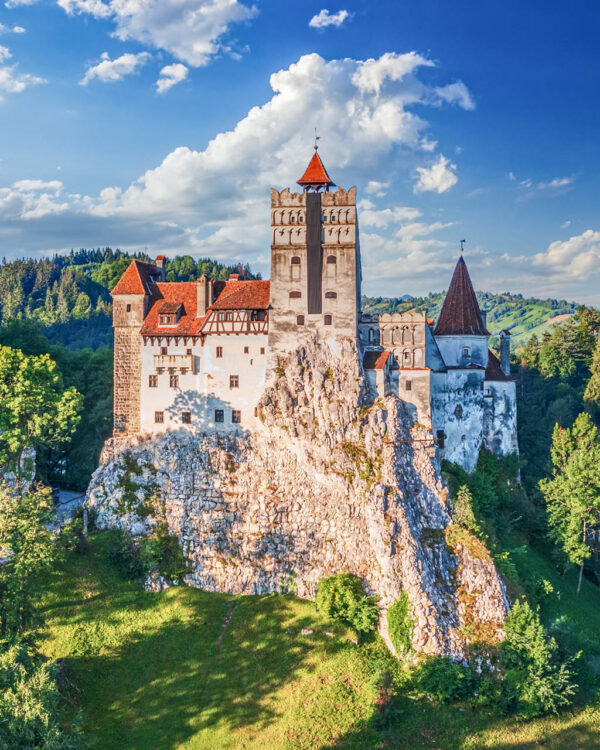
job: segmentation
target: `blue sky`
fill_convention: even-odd
[[[294,184],[311,156],[313,127],[320,129],[320,153],[333,179],[344,187],[357,184],[365,292],[375,294],[417,294],[446,288],[461,239],[466,238],[466,256],[476,288],[566,298],[600,305],[600,141],[597,137],[600,105],[600,7],[594,2],[385,2],[299,3],[241,0],[5,0],[0,9],[0,254],[8,258],[43,255],[76,247],[106,246],[244,260],[268,276],[269,240],[268,224],[269,188]]]

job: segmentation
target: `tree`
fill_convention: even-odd
[[[598,337],[591,366],[591,376],[587,384],[584,396],[585,400],[600,406],[600,337]]]
[[[21,493],[22,483],[23,460],[26,449],[59,445],[68,440],[79,422],[82,399],[74,387],[63,389],[62,378],[56,364],[48,355],[28,356],[18,349],[0,346],[0,467],[7,468],[15,474],[17,492]]]
[[[552,479],[540,480],[540,487],[546,499],[551,538],[561,545],[569,561],[580,566],[580,571],[577,592],[580,592],[584,563],[591,555],[593,541],[600,530],[600,438],[598,430],[587,413],[582,413],[576,419],[572,427],[564,429],[556,425],[551,450],[553,469]]]

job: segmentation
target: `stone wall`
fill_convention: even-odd
[[[361,577],[367,590],[379,597],[382,614],[404,589],[408,593],[416,625],[413,638],[414,649],[423,653],[463,655],[475,618],[492,639],[501,637],[507,602],[503,586],[490,559],[471,555],[465,547],[450,548],[445,540],[450,521],[447,492],[441,482],[431,431],[414,424],[412,415],[395,395],[373,401],[353,342],[318,343],[312,340],[288,357],[259,402],[260,427],[248,437],[170,433],[143,442],[140,438],[110,440],[88,490],[88,504],[98,509],[100,525],[120,525],[135,533],[148,533],[154,518],[143,519],[133,504],[123,512],[124,451],[139,465],[137,497],[142,504],[150,493],[164,500],[170,529],[179,536],[191,567],[186,582],[206,590],[250,594],[292,590],[304,597],[314,598],[319,579],[345,570]]]
[[[140,402],[142,365],[141,360],[141,352],[142,338],[139,331],[144,319],[145,309],[145,299],[143,295],[120,295],[113,299],[114,355],[114,434],[137,434],[141,428]]]

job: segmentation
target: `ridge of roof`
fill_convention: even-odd
[[[297,184],[304,185],[335,186],[335,183],[331,180],[319,155],[316,149],[304,173],[301,178],[297,180]]]
[[[486,336],[490,335],[483,322],[481,312],[465,261],[461,255],[457,263],[434,331],[434,335],[473,335]]]
[[[148,284],[153,281],[152,276],[160,274],[160,270],[154,264],[136,259],[133,259],[115,286],[110,293],[111,295],[130,294],[137,294],[148,295],[152,294],[152,290]]]

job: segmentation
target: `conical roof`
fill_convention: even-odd
[[[476,335],[485,336],[490,335],[483,322],[481,312],[465,261],[461,255],[458,261],[434,331],[434,335]]]
[[[302,177],[296,182],[300,185],[310,187],[326,187],[335,186],[335,183],[330,178],[316,149]]]

